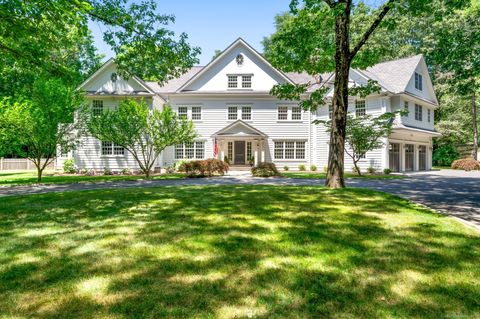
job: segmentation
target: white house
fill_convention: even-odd
[[[79,87],[84,90],[94,113],[114,106],[127,97],[145,98],[153,108],[161,108],[167,103],[180,115],[192,120],[199,136],[193,143],[172,146],[166,149],[158,159],[157,167],[164,167],[184,159],[201,159],[214,157],[215,142],[218,150],[216,157],[220,159],[227,157],[233,165],[246,165],[249,158],[253,158],[255,163],[262,161],[273,162],[279,167],[288,166],[295,171],[301,163],[308,167],[315,164],[320,170],[327,165],[329,138],[324,126],[311,124],[314,119],[328,119],[332,107],[327,104],[315,113],[305,112],[294,102],[280,100],[268,93],[273,85],[280,83],[311,83],[310,92],[321,84],[331,88],[330,97],[333,91],[332,74],[325,74],[316,79],[306,74],[284,73],[276,69],[264,58],[242,39],[238,39],[207,65],[195,67],[180,77],[160,86],[155,82],[146,82],[136,77],[126,80],[117,75],[114,61],[110,60]],[[351,69],[350,76],[352,85],[361,85],[371,79],[377,81],[383,90],[364,99],[349,97],[349,111],[359,114],[379,114],[404,108],[409,110],[408,116],[397,118],[394,131],[384,142],[384,147],[370,152],[359,162],[362,169],[372,166],[378,169],[390,168],[394,171],[414,171],[431,169],[432,138],[439,135],[434,129],[434,112],[438,104],[424,58],[419,55],[378,64],[364,70]],[[78,167],[99,170],[106,168],[117,171],[126,168],[136,169],[137,165],[131,156],[122,147],[90,137],[84,137],[80,146],[72,155]],[[346,170],[354,165],[346,155]]]

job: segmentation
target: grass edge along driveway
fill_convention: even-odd
[[[480,235],[453,219],[437,214],[395,196],[362,189],[331,190],[321,187],[265,186],[184,186],[141,189],[124,189],[69,192],[4,198],[0,203],[0,317],[74,318],[85,317],[131,318],[136,317],[169,318],[399,318],[480,317]]]

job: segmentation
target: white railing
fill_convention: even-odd
[[[30,160],[23,158],[0,158],[0,171],[21,170],[36,170],[36,168],[34,164]],[[52,161],[52,162],[47,165],[46,170],[54,170],[55,168],[55,160]],[[43,159],[42,159],[42,163],[43,163],[47,160]]]

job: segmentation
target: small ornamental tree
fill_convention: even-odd
[[[370,115],[356,116],[349,114],[347,116],[346,135],[345,140],[346,144],[345,153],[352,159],[356,172],[361,176],[361,172],[358,163],[366,154],[368,152],[381,147],[385,144],[381,141],[391,133],[395,117],[398,112],[388,112],[376,117]],[[331,132],[331,121],[317,121],[315,122],[325,124],[329,133]]]
[[[43,171],[49,164],[53,162],[58,149],[65,153],[75,148],[84,129],[84,121],[73,121],[74,114],[80,117],[84,113],[85,107],[82,95],[73,88],[64,86],[62,81],[57,79],[48,79],[41,78],[33,84],[32,97],[15,100],[11,98],[6,98],[0,101],[0,154],[15,153],[33,162],[37,170],[37,181],[41,182]]]
[[[176,144],[191,142],[195,138],[196,134],[192,122],[178,117],[168,105],[162,111],[155,109],[151,110],[147,104],[143,99],[139,101],[132,99],[127,99],[119,104],[118,109],[106,110],[103,114],[96,116],[92,115],[88,123],[88,129],[91,135],[102,141],[110,141],[122,147],[130,153],[135,159],[146,178],[150,178],[150,174],[153,166],[160,153],[167,147]]]

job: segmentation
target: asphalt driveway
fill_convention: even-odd
[[[440,212],[466,221],[480,230],[480,172],[468,172],[449,170],[427,172],[411,174],[406,179],[348,179],[346,184],[350,187],[362,187],[391,193],[424,205]],[[53,192],[115,188],[151,187],[183,185],[220,185],[243,184],[294,185],[323,185],[324,181],[320,179],[260,178],[253,178],[246,174],[213,178],[199,179],[169,180],[86,183],[59,185],[48,185],[0,187],[0,196],[24,195]]]

